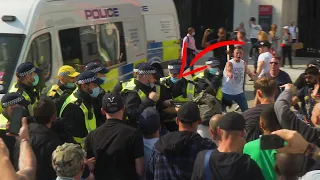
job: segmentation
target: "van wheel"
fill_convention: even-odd
[[[164,77],[164,74],[162,66],[158,63],[155,63],[151,65],[155,68],[156,68],[156,70],[158,74],[160,77],[158,78]]]

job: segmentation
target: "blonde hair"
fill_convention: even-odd
[[[272,24],[271,26],[271,30],[269,32],[270,36],[271,34],[272,39],[274,39],[276,35],[277,27],[277,25],[276,24]]]
[[[269,37],[267,33],[263,31],[260,31],[258,35],[258,40],[261,41],[269,41]]]

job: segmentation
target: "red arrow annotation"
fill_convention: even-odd
[[[222,41],[224,42],[219,42],[212,45],[211,45],[203,50],[199,53],[197,55],[192,61],[190,64],[190,66],[194,65],[196,61],[198,61],[202,56],[211,51],[217,48],[219,48],[223,46],[234,45],[244,45],[245,43],[246,42],[234,41]],[[184,42],[183,48],[182,64],[180,69],[179,78],[190,75],[203,70],[207,68],[207,66],[203,66],[188,72],[183,74],[185,65],[186,65],[187,61],[186,62],[187,54],[187,44],[188,43]]]

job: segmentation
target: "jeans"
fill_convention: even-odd
[[[250,56],[251,58],[253,55],[253,50],[254,48],[257,49],[254,45],[257,43],[258,39],[254,38],[252,38],[250,39],[251,43]]]
[[[242,112],[243,112],[248,109],[248,106],[246,98],[244,93],[243,93],[236,95],[231,95],[223,93],[223,98],[229,101],[235,101],[239,106]]]
[[[190,66],[190,64],[194,58],[196,56],[192,53],[188,53],[187,55],[186,62],[187,60],[186,65],[186,67],[185,65],[184,71],[188,69],[189,67],[191,72],[194,68],[194,66]]]
[[[290,45],[286,46],[288,45],[286,45],[282,47],[282,57],[283,55],[282,59],[283,57],[282,64],[282,68],[285,64],[285,60],[288,55],[289,63],[289,65],[292,66],[292,46]]]

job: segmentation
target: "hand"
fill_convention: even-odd
[[[3,159],[5,157],[9,158],[9,152],[7,147],[2,138],[0,138],[0,159]]]
[[[176,112],[180,111],[179,110],[179,107],[175,107]]]
[[[292,84],[286,84],[279,87],[281,88],[285,88],[285,90],[289,90],[293,93],[291,94],[296,94],[297,90],[297,88]]]
[[[95,180],[94,174],[90,173],[88,177],[87,176],[87,180]]]
[[[19,135],[17,135],[9,133],[5,134],[8,136],[13,136],[15,137],[17,141],[21,141],[22,139],[29,140],[29,135],[28,128],[27,119],[28,118],[24,117],[22,119],[22,127],[20,128]],[[9,125],[11,124],[6,124]]]
[[[157,93],[152,91],[153,92],[150,92],[148,97],[155,102],[157,102],[159,99],[159,97]]]
[[[210,29],[206,29],[204,33],[204,36],[208,36],[210,33]]]
[[[168,107],[172,105],[171,103],[171,99],[167,100],[166,99],[163,103],[163,106]]]
[[[87,164],[91,172],[92,170],[93,172],[96,160],[95,157],[93,157],[89,159],[85,159],[84,163],[85,161],[85,164]]]
[[[279,136],[283,139],[288,143],[285,147],[278,149],[277,151],[281,153],[294,153],[298,154],[300,153],[304,153],[307,148],[308,144],[308,142],[296,131],[289,130],[285,129],[281,129],[283,130],[280,130],[272,132],[272,134],[275,134]]]

